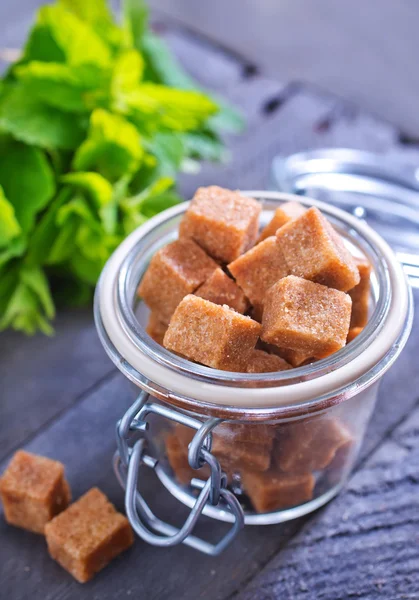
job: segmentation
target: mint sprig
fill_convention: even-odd
[[[149,30],[147,8],[143,0],[124,0],[120,23],[113,16],[104,0],[59,0],[39,10],[20,59],[10,67],[0,83],[0,329],[11,328],[30,334],[40,330],[48,334],[52,332],[51,321],[55,314],[54,299],[61,304],[78,305],[89,300],[94,285],[107,259],[123,238],[149,218],[181,200],[176,190],[176,174],[201,160],[223,161],[228,156],[219,134],[221,130],[239,131],[242,126],[241,118],[233,109],[212,98],[182,69],[163,42]]]

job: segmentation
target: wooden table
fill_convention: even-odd
[[[79,585],[47,556],[44,538],[8,526],[0,518],[0,598],[7,600],[100,599],[142,598],[165,600],[225,599],[235,597],[241,600],[378,598],[395,599],[419,598],[419,368],[419,316],[415,320],[413,335],[397,365],[385,376],[377,408],[369,427],[357,467],[343,493],[328,506],[309,517],[279,526],[247,527],[221,557],[211,559],[184,546],[172,549],[157,549],[137,540],[133,549],[115,561],[89,584]],[[64,461],[75,499],[93,485],[98,485],[121,510],[124,498],[111,469],[115,423],[139,392],[114,368],[99,344],[90,310],[61,313],[57,319],[55,338],[38,336],[30,339],[9,332],[0,335],[0,472],[5,467],[15,449],[22,447]],[[199,175],[182,177],[182,190],[187,197],[198,185],[217,183],[231,187],[260,188],[268,186],[270,163],[275,154],[326,146],[349,146],[387,153],[414,162],[418,160],[418,148],[405,143],[393,126],[382,123],[348,103],[304,85],[268,80],[258,73],[257,66],[248,64],[171,23],[159,22],[159,29],[191,73],[207,87],[226,96],[241,106],[249,121],[245,134],[228,140],[234,158],[227,167],[205,166]],[[186,513],[150,475],[149,494],[158,515],[179,521]],[[197,533],[214,539],[226,526],[205,518]]]

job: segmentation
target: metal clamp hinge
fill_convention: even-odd
[[[125,507],[128,518],[135,532],[144,540],[153,545],[167,547],[183,543],[210,555],[217,555],[228,545],[244,525],[244,514],[239,502],[234,494],[226,488],[227,482],[226,474],[222,472],[217,458],[211,454],[212,431],[222,420],[213,418],[203,422],[161,405],[150,402],[148,395],[143,391],[118,423],[116,428],[117,448],[114,458],[114,469],[120,483],[125,490]],[[180,529],[157,518],[148,506],[138,488],[140,477],[140,466],[145,465],[153,469],[157,466],[157,459],[147,453],[148,449],[153,449],[151,440],[147,438],[148,423],[146,419],[151,412],[196,430],[195,434],[189,446],[188,459],[190,466],[194,469],[199,469],[205,464],[209,465],[211,474],[207,482],[193,478],[190,484],[200,491],[188,517]],[[191,534],[207,503],[215,506],[221,503],[236,516],[234,524],[226,535],[216,544],[211,544]],[[139,437],[132,447],[129,444],[130,434],[135,431]]]

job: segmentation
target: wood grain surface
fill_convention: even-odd
[[[369,426],[357,469],[341,496],[312,517],[279,526],[247,527],[220,558],[208,558],[184,546],[171,549],[156,549],[137,539],[134,547],[84,587],[78,584],[48,557],[43,538],[10,527],[0,518],[0,598],[9,600],[92,599],[148,598],[162,600],[225,599],[236,596],[245,599],[318,599],[339,600],[345,598],[419,598],[418,557],[419,371],[417,367],[419,319],[417,314],[412,337],[396,366],[385,376],[375,414]],[[111,471],[115,423],[135,397],[137,391],[112,365],[98,342],[90,310],[62,313],[56,322],[57,334],[51,339],[39,336],[30,339],[11,333],[0,334],[0,473],[18,446],[64,461],[75,499],[94,484],[98,485],[121,510],[124,497]],[[205,85],[235,101],[248,117],[248,128],[241,137],[227,137],[233,160],[226,166],[204,165],[201,174],[182,177],[182,190],[187,198],[199,184],[218,183],[232,187],[253,188],[268,187],[270,162],[277,153],[288,153],[312,147],[344,145],[384,152],[409,161],[416,161],[418,148],[401,144],[398,129],[375,119],[352,105],[315,89],[288,81],[282,83],[263,77],[243,61],[191,33],[165,22],[158,22],[159,29],[191,73]],[[164,492],[151,473],[145,472],[143,485],[158,515],[178,524],[185,517],[186,509]],[[205,518],[196,531],[210,540],[225,531],[226,525]],[[419,308],[419,293],[414,299]]]

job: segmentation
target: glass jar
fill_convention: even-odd
[[[307,514],[330,500],[343,486],[355,462],[377,395],[380,378],[394,362],[407,341],[412,321],[412,298],[403,270],[387,243],[365,223],[339,209],[313,199],[275,192],[251,192],[244,193],[259,200],[264,204],[260,224],[266,224],[280,203],[296,200],[307,206],[316,206],[325,214],[342,236],[353,254],[367,257],[372,266],[370,319],[364,330],[343,349],[325,359],[287,371],[258,374],[230,373],[195,364],[171,353],[151,339],[145,331],[148,310],[137,298],[137,288],[151,258],[160,247],[176,239],[179,223],[188,205],[184,203],[158,215],[134,232],[120,245],[108,262],[98,284],[95,301],[95,319],[100,338],[108,354],[121,371],[142,390],[138,400],[123,417],[117,427],[118,451],[115,462],[117,475],[126,489],[126,510],[134,528],[143,539],[157,545],[172,545],[182,541],[212,555],[220,552],[243,524],[265,524],[278,523]],[[156,518],[137,487],[141,464],[153,468],[165,487],[192,510],[186,524],[180,530]],[[191,532],[200,513],[234,524],[229,534],[215,546],[194,537]]]

